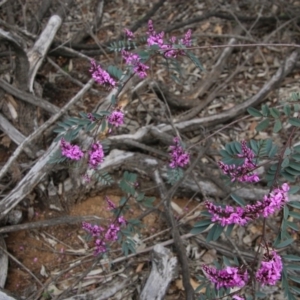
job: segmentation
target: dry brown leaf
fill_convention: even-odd
[[[137,266],[136,271],[136,273],[140,273],[141,272],[143,268],[145,263],[141,263]]]
[[[254,121],[250,124],[249,131],[252,132],[255,130],[255,129],[257,125],[257,123],[258,122]]]
[[[210,23],[208,22],[206,22],[200,26],[202,31],[204,32],[205,31],[210,27]]]
[[[182,279],[177,279],[175,282],[176,287],[181,290],[184,290]]]
[[[175,284],[178,289],[183,290],[184,290],[182,279],[179,279],[175,281]],[[192,286],[194,290],[198,288],[198,286],[202,283],[197,282],[192,278],[190,278],[190,283]],[[199,292],[205,292],[205,288],[204,288]]]
[[[216,250],[214,249],[212,249],[208,251],[202,256],[202,261],[206,264],[210,264],[214,262],[216,259]]]
[[[220,25],[216,25],[214,29],[214,32],[219,35],[222,35],[222,31],[223,33],[222,28]]]
[[[1,139],[0,144],[7,148],[9,148],[11,144],[11,139],[6,135]]]

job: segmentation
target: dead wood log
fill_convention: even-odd
[[[38,10],[37,11],[34,15],[32,20],[31,21],[28,26],[30,32],[34,34],[36,34],[37,33],[40,26],[40,24],[44,16],[49,9],[52,3],[52,0],[42,0]]]
[[[18,145],[19,145],[24,141],[26,137],[15,128],[0,112],[0,128],[4,133],[8,135],[10,139],[16,143]],[[36,154],[27,146],[28,147],[24,147],[24,152],[32,159],[36,157]]]
[[[281,83],[284,78],[292,72],[294,68],[299,57],[300,51],[299,47],[287,57],[283,64],[272,77],[268,82],[266,82],[259,92],[255,95],[242,103],[237,105],[233,108],[225,111],[219,114],[201,118],[197,118],[187,121],[175,123],[176,128],[180,129],[183,131],[191,130],[192,127],[207,126],[212,126],[216,124],[220,124],[225,122],[245,112],[248,107],[257,105],[272,91]],[[156,127],[164,132],[167,132],[173,130],[171,125],[162,124]],[[178,120],[174,120],[175,122]]]
[[[143,300],[164,299],[169,285],[171,281],[175,275],[177,264],[177,258],[173,256],[170,250],[159,244],[153,248],[152,259],[152,267],[150,275],[147,280],[146,284],[141,294],[140,299]]]
[[[80,31],[74,34],[74,35],[71,41],[70,42],[71,46],[73,44],[78,44],[80,43],[90,36],[90,33],[96,33],[98,29],[101,24],[103,13],[104,0],[98,0],[95,11],[94,18],[91,24],[86,24],[86,27]]]
[[[1,251],[1,247],[2,248],[6,250],[6,244],[4,239],[2,235],[0,235],[0,288],[4,288],[5,283],[6,281],[8,269],[8,258],[7,254],[3,251]]]
[[[58,113],[60,109],[60,108],[53,104],[47,101],[36,96],[26,92],[18,89],[9,84],[2,79],[0,79],[0,86],[3,90],[17,98],[22,100],[26,102],[41,108],[51,113],[52,114]]]
[[[47,164],[50,156],[57,150],[59,146],[57,142],[53,142],[49,148],[33,167],[12,191],[1,201],[0,206],[0,220],[4,218],[7,213],[29,194],[32,190],[39,182],[53,167]],[[26,145],[39,136],[51,125],[57,121],[70,107],[78,101],[93,84],[93,80],[90,80],[60,111],[60,112],[53,116],[33,133],[23,141],[21,145],[17,149],[4,166],[0,171],[0,179],[1,179],[18,156],[23,150]]]
[[[26,52],[24,51],[25,47],[22,42],[21,40],[14,36],[10,33],[5,31],[0,28],[0,41],[5,42],[10,44],[14,50],[16,54],[15,63],[16,63],[15,70],[15,77],[17,86],[22,90],[26,90],[27,89],[28,77],[29,63]]]
[[[1,288],[0,289],[0,300],[18,300],[21,298],[17,298],[14,296],[12,296],[10,292],[5,290]]]
[[[65,298],[63,299],[66,300],[104,300],[108,299],[113,296],[119,291],[123,289],[129,284],[129,280],[127,279],[118,279],[113,282],[113,283],[104,285],[99,288],[94,289],[88,293],[76,295],[71,297]]]
[[[57,15],[53,15],[49,20],[47,25],[34,45],[27,53],[30,65],[28,77],[29,79],[29,88],[30,92],[33,92],[33,84],[35,76],[45,57],[51,44],[53,41],[56,34],[62,23],[62,18]]]

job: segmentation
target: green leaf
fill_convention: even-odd
[[[284,171],[282,171],[281,174],[284,178],[291,182],[294,182],[295,181],[295,177],[288,173]]]
[[[235,224],[231,224],[227,226],[225,234],[227,234],[225,235],[229,237],[230,236]]]
[[[236,152],[232,150],[231,143],[227,143],[225,146],[225,148],[228,154],[229,153],[232,157],[235,153]]]
[[[232,144],[232,148],[236,155],[237,154],[242,153],[242,150],[241,143],[237,142],[233,142]]]
[[[295,241],[293,240],[295,239],[292,238],[288,239],[276,245],[276,248],[282,248],[287,246],[293,243]]]
[[[285,260],[292,261],[300,261],[300,256],[292,255],[284,255],[281,257]]]
[[[231,264],[228,258],[224,256],[222,256],[223,260],[223,264],[226,266],[231,266]]]
[[[185,50],[185,52],[187,55],[191,60],[200,70],[201,71],[205,71],[204,67],[202,65],[199,60],[192,52]]]
[[[288,194],[292,194],[290,195],[297,193],[300,189],[300,187],[298,186],[293,186],[292,188],[291,186],[288,192]]]
[[[122,70],[119,69],[115,66],[110,65],[107,70],[110,75],[118,79],[121,79],[123,73]]]
[[[282,161],[281,168],[286,168],[289,164],[289,158],[287,157]]]
[[[267,117],[270,115],[270,111],[268,106],[264,104],[262,106],[262,111],[264,116]]]
[[[291,206],[295,208],[300,209],[300,202],[296,201],[290,201],[287,203],[290,207]]]
[[[229,153],[225,150],[223,149],[218,152],[222,155],[220,156],[227,158],[231,158],[230,154],[227,154]]]
[[[271,149],[268,154],[269,158],[273,158],[276,154],[278,150],[278,146],[277,145],[273,145]]]
[[[204,231],[209,227],[209,225],[205,225],[207,226],[197,227],[191,228],[193,229],[189,232],[192,234],[196,235],[203,232]]]
[[[287,105],[284,105],[283,110],[286,116],[289,117],[291,114],[291,108],[289,104],[285,104]]]
[[[300,264],[289,264],[287,265],[284,266],[289,270],[300,271]]]
[[[261,298],[265,298],[266,296],[266,294],[262,292],[258,291],[256,292],[255,293],[256,297]]]
[[[295,146],[293,147],[294,151],[298,152],[299,154],[300,152],[300,145]]]
[[[259,132],[264,130],[268,127],[270,122],[269,119],[265,119],[259,123],[256,127],[255,129]]]
[[[213,237],[216,230],[216,228],[218,224],[215,223],[212,227],[208,232],[208,234],[206,238],[206,242],[208,242],[208,243],[213,240]]]
[[[280,116],[280,114],[279,110],[274,107],[272,108],[270,108],[270,112],[272,116],[276,119],[278,119]]]
[[[293,117],[292,117],[288,119],[288,122],[292,125],[298,127],[300,127],[300,119]]]
[[[258,152],[258,146],[256,141],[252,139],[251,139],[249,143],[250,143],[250,147],[255,153],[256,155]]]
[[[247,112],[251,115],[255,117],[261,117],[263,116],[261,112],[258,110],[252,107],[249,107],[247,110]]]
[[[296,176],[300,175],[300,171],[294,170],[294,169],[290,167],[287,167],[286,169],[285,167],[285,171],[294,176]]]
[[[300,277],[299,276],[295,276],[289,275],[289,279],[290,279],[298,283],[300,283]]]
[[[299,92],[292,92],[291,95],[291,100],[294,101],[298,101],[300,99],[300,95]]]
[[[230,195],[233,200],[238,204],[239,204],[239,205],[244,207],[245,205],[245,201],[241,198],[235,194],[233,193]]]
[[[295,286],[290,286],[290,289],[298,295],[300,295],[300,288],[299,288]]]
[[[300,172],[300,164],[296,162],[292,161],[291,160],[289,167],[294,168],[292,169],[296,170]]]
[[[282,124],[281,120],[277,119],[274,124],[273,131],[274,133],[278,133],[282,128]]]
[[[299,228],[297,224],[293,222],[287,221],[287,223],[288,227],[289,227],[295,231],[298,232],[299,230]]]
[[[270,139],[266,139],[265,142],[265,150],[266,154],[268,154],[272,148],[272,140]]]
[[[294,211],[290,211],[289,215],[292,217],[300,220],[300,213]]]
[[[213,236],[213,241],[216,241],[220,236],[224,229],[224,227],[219,224],[218,223]]]
[[[300,154],[298,153],[296,153],[292,155],[292,158],[296,161],[300,161]]]
[[[287,220],[289,213],[289,209],[287,205],[286,204],[283,208],[283,215],[285,220]]]
[[[206,220],[202,220],[200,221],[195,223],[194,226],[195,227],[203,227],[208,225],[208,226],[213,223],[211,220],[212,219],[204,219]]]

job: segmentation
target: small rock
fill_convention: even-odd
[[[8,215],[8,223],[12,225],[15,225],[20,224],[23,218],[23,215],[21,210],[15,210],[11,211]]]

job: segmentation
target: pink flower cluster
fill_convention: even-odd
[[[110,87],[114,87],[116,84],[115,80],[109,75],[109,73],[104,70],[98,65],[96,63],[93,59],[91,62],[91,67],[90,72],[92,73],[92,77],[97,83]]]
[[[68,142],[67,142],[62,138],[60,142],[61,152],[63,156],[65,156],[70,159],[75,160],[79,160],[83,157],[84,153],[81,151],[80,147],[76,145],[72,145]],[[91,146],[91,150],[89,152],[89,165],[91,168],[96,169],[100,163],[102,163],[104,159],[104,154],[102,145],[98,142],[96,142]],[[86,176],[87,181],[89,180]]]
[[[176,49],[176,37],[171,37],[168,44],[164,43],[164,32],[156,33],[153,26],[153,23],[150,19],[148,22],[148,33],[147,31],[148,36],[147,40],[148,46],[157,45],[161,50],[165,50],[164,53],[165,57],[170,58],[175,58],[179,55],[183,55],[185,54],[184,50],[180,49]],[[191,40],[191,30],[188,30],[185,35],[184,38],[179,40],[180,41],[178,42],[187,47],[190,47],[192,43]]]
[[[215,284],[217,289],[223,288],[243,287],[247,282],[249,278],[248,275],[247,270],[243,271],[241,268],[233,267],[228,267],[228,266],[224,269],[218,270],[214,267],[209,267],[205,264],[202,268],[206,276],[211,282]],[[275,285],[277,281],[281,278],[282,268],[283,270],[282,260],[280,256],[273,249],[272,251],[264,255],[264,258],[262,262],[260,267],[256,273],[255,277],[257,281],[264,285]],[[239,300],[244,298],[237,295],[232,298]]]
[[[126,27],[124,30],[125,34],[125,35],[129,41],[130,40],[131,40],[135,38],[134,33],[128,29]]]
[[[171,163],[168,165],[172,168],[183,167],[189,163],[190,156],[189,155],[182,147],[180,144],[180,141],[178,137],[175,137],[173,140],[175,145],[174,146],[170,146],[171,154],[170,152],[171,159]]]
[[[237,300],[245,300],[245,298],[238,295],[234,295],[232,298],[232,299]]]
[[[104,159],[104,154],[102,145],[98,142],[93,144],[90,151],[89,152],[89,166],[94,169],[96,169],[100,163],[102,163]]]
[[[76,145],[72,145],[63,138],[62,138],[60,142],[61,151],[62,155],[70,159],[75,160],[79,160],[83,157],[84,153],[81,151],[80,147]]]
[[[236,181],[243,182],[250,182],[250,183],[259,181],[259,177],[256,173],[252,173],[252,169],[256,168],[256,164],[253,161],[255,156],[253,151],[249,148],[247,146],[246,141],[244,141],[240,144],[242,144],[242,153],[237,155],[240,158],[244,158],[244,162],[243,165],[239,166],[231,165],[227,165],[222,162],[219,162],[219,166],[223,173],[230,176],[232,182]]]
[[[116,241],[118,238],[118,233],[120,230],[120,226],[125,225],[127,223],[124,217],[123,216],[119,216],[116,221],[115,223],[111,223],[106,230],[102,227],[97,225],[93,225],[89,223],[85,222],[82,223],[82,228],[88,232],[94,237],[96,238],[95,241],[95,248],[94,255],[97,255],[101,253],[105,253],[107,250],[106,243],[109,242]],[[108,205],[108,209],[111,210],[116,208],[115,204],[106,196],[105,199]]]
[[[286,182],[279,188],[275,188],[272,192],[267,195],[265,195],[262,201],[258,201],[252,205],[247,205],[244,207],[237,207],[227,206],[223,209],[221,206],[217,206],[211,202],[207,201],[205,204],[208,211],[212,216],[211,220],[214,222],[217,222],[223,226],[229,225],[233,224],[244,225],[248,222],[262,216],[266,218],[282,208],[284,204],[288,202],[288,196],[289,186]]]
[[[215,284],[217,289],[224,287],[226,288],[241,287],[245,286],[249,278],[247,271],[236,267],[230,267],[228,266],[224,269],[218,270],[214,267],[209,267],[205,264],[202,268],[206,276],[211,282]]]
[[[256,280],[262,284],[263,285],[275,285],[277,281],[281,278],[282,268],[283,270],[282,260],[280,256],[274,250],[264,255],[264,258],[259,269],[256,273]]]
[[[109,115],[107,119],[108,119],[109,124],[114,125],[112,126],[118,127],[122,125],[123,125],[124,121],[124,113],[119,110],[114,110],[116,111],[111,112],[111,114]]]
[[[141,59],[139,55],[135,53],[130,53],[124,50],[122,50],[122,56],[125,61],[125,63],[133,68],[133,72],[136,74],[142,79],[146,77],[147,77],[147,71],[149,68],[149,67],[141,62]]]

